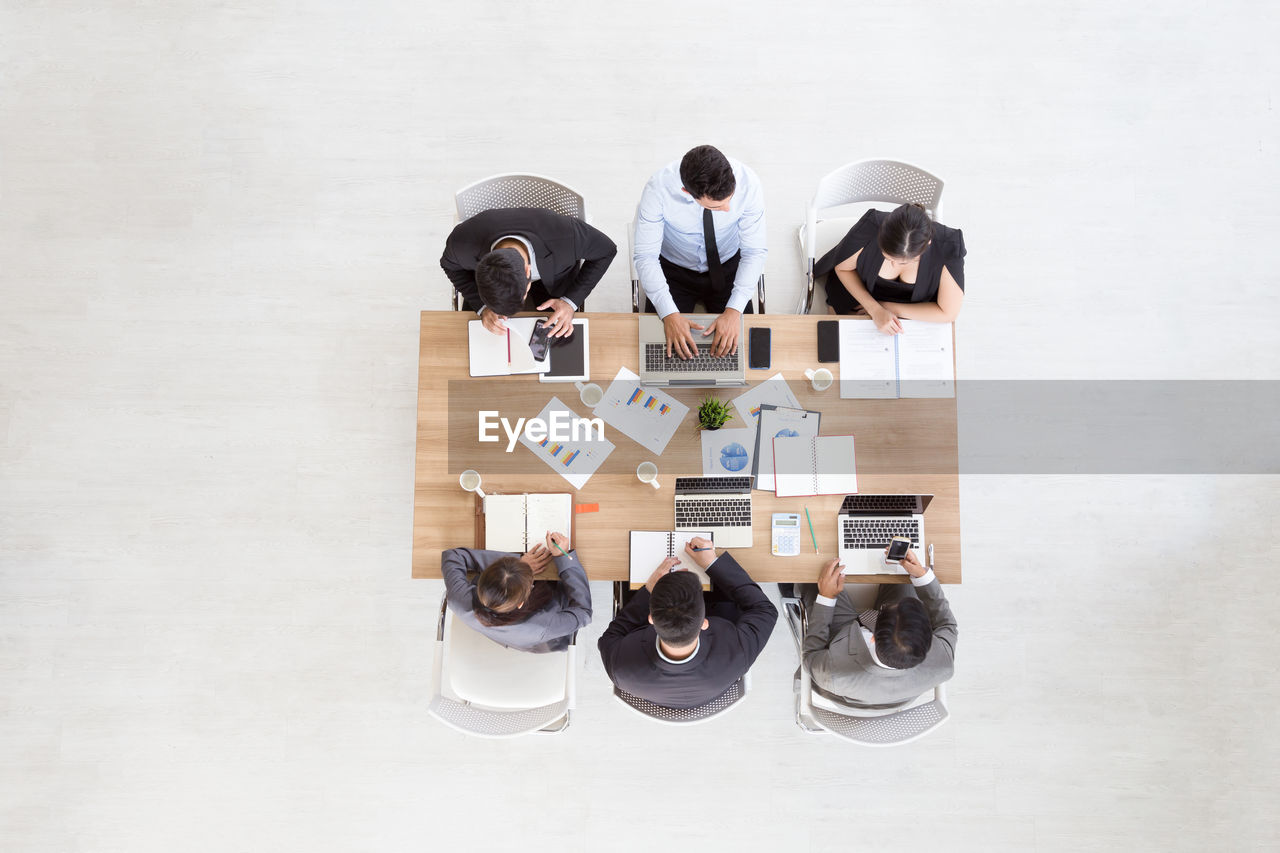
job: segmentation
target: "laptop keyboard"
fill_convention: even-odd
[[[907,537],[911,539],[913,550],[920,547],[918,520],[913,518],[898,519],[890,518],[878,519],[850,518],[841,518],[841,534],[843,547],[847,549],[882,549],[888,546],[891,538],[896,536]]]
[[[748,476],[740,477],[677,477],[675,483],[675,490],[676,494],[685,493],[739,493],[750,492],[752,485],[752,478]]]
[[[712,344],[697,344],[697,356],[686,360],[674,355],[670,358],[666,358],[666,344],[648,343],[645,347],[645,370],[676,373],[736,372],[740,366],[741,351],[729,355],[717,357],[711,355]]]
[[[694,529],[708,527],[745,527],[751,525],[751,498],[739,498],[719,499],[682,499],[675,503],[675,528]]]

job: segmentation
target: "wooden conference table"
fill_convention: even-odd
[[[573,542],[592,580],[624,580],[628,578],[629,530],[671,530],[674,522],[673,491],[675,476],[702,475],[701,443],[696,427],[696,408],[707,389],[664,389],[691,409],[659,458],[607,424],[604,433],[617,447],[580,492],[519,444],[508,454],[505,434],[498,443],[478,443],[478,410],[497,409],[514,424],[517,417],[535,417],[554,394],[579,416],[592,416],[572,382],[540,383],[536,375],[480,378],[469,377],[467,323],[476,316],[469,312],[423,312],[421,318],[412,559],[413,578],[441,578],[441,552],[454,547],[476,547],[476,498],[458,485],[462,469],[478,469],[485,492],[571,492],[576,504],[599,504],[599,512],[575,514]],[[936,573],[943,583],[960,583],[961,566],[956,399],[842,400],[838,383],[815,393],[802,371],[816,366],[816,322],[824,317],[812,315],[744,315],[744,327],[765,326],[772,328],[772,367],[746,371],[752,385],[781,371],[803,408],[822,411],[821,434],[854,434],[859,493],[933,494],[925,516],[927,540],[935,546]],[[753,548],[732,550],[736,559],[756,581],[813,582],[822,563],[836,554],[837,516],[843,495],[777,499],[772,492],[753,491]],[[588,313],[591,380],[606,389],[621,366],[638,370],[637,314]],[[806,527],[800,555],[793,558],[771,555],[771,513],[804,511],[808,507],[820,551],[816,556]],[[660,490],[637,480],[634,468],[645,459],[658,464]],[[726,402],[746,388],[715,391]],[[849,576],[851,581],[884,582],[884,576]],[[839,378],[838,364],[827,364],[828,368]],[[726,427],[744,426],[736,416]]]

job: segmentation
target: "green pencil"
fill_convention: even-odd
[[[809,511],[806,505],[805,510],[806,517],[810,531],[812,540],[815,550],[815,555],[820,553],[816,540]]]
[[[565,550],[553,539],[552,544],[559,550],[560,550],[563,555],[567,557],[569,556]]]

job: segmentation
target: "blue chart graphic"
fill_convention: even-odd
[[[722,447],[720,455],[720,464],[726,470],[732,472],[739,472],[745,468],[749,458],[746,450],[742,444],[734,442]]]
[[[787,428],[783,428],[776,433],[774,437],[795,437],[799,435],[797,431]]]

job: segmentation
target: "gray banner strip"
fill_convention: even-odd
[[[959,466],[961,474],[1280,474],[1280,381],[973,381],[957,383]]]

